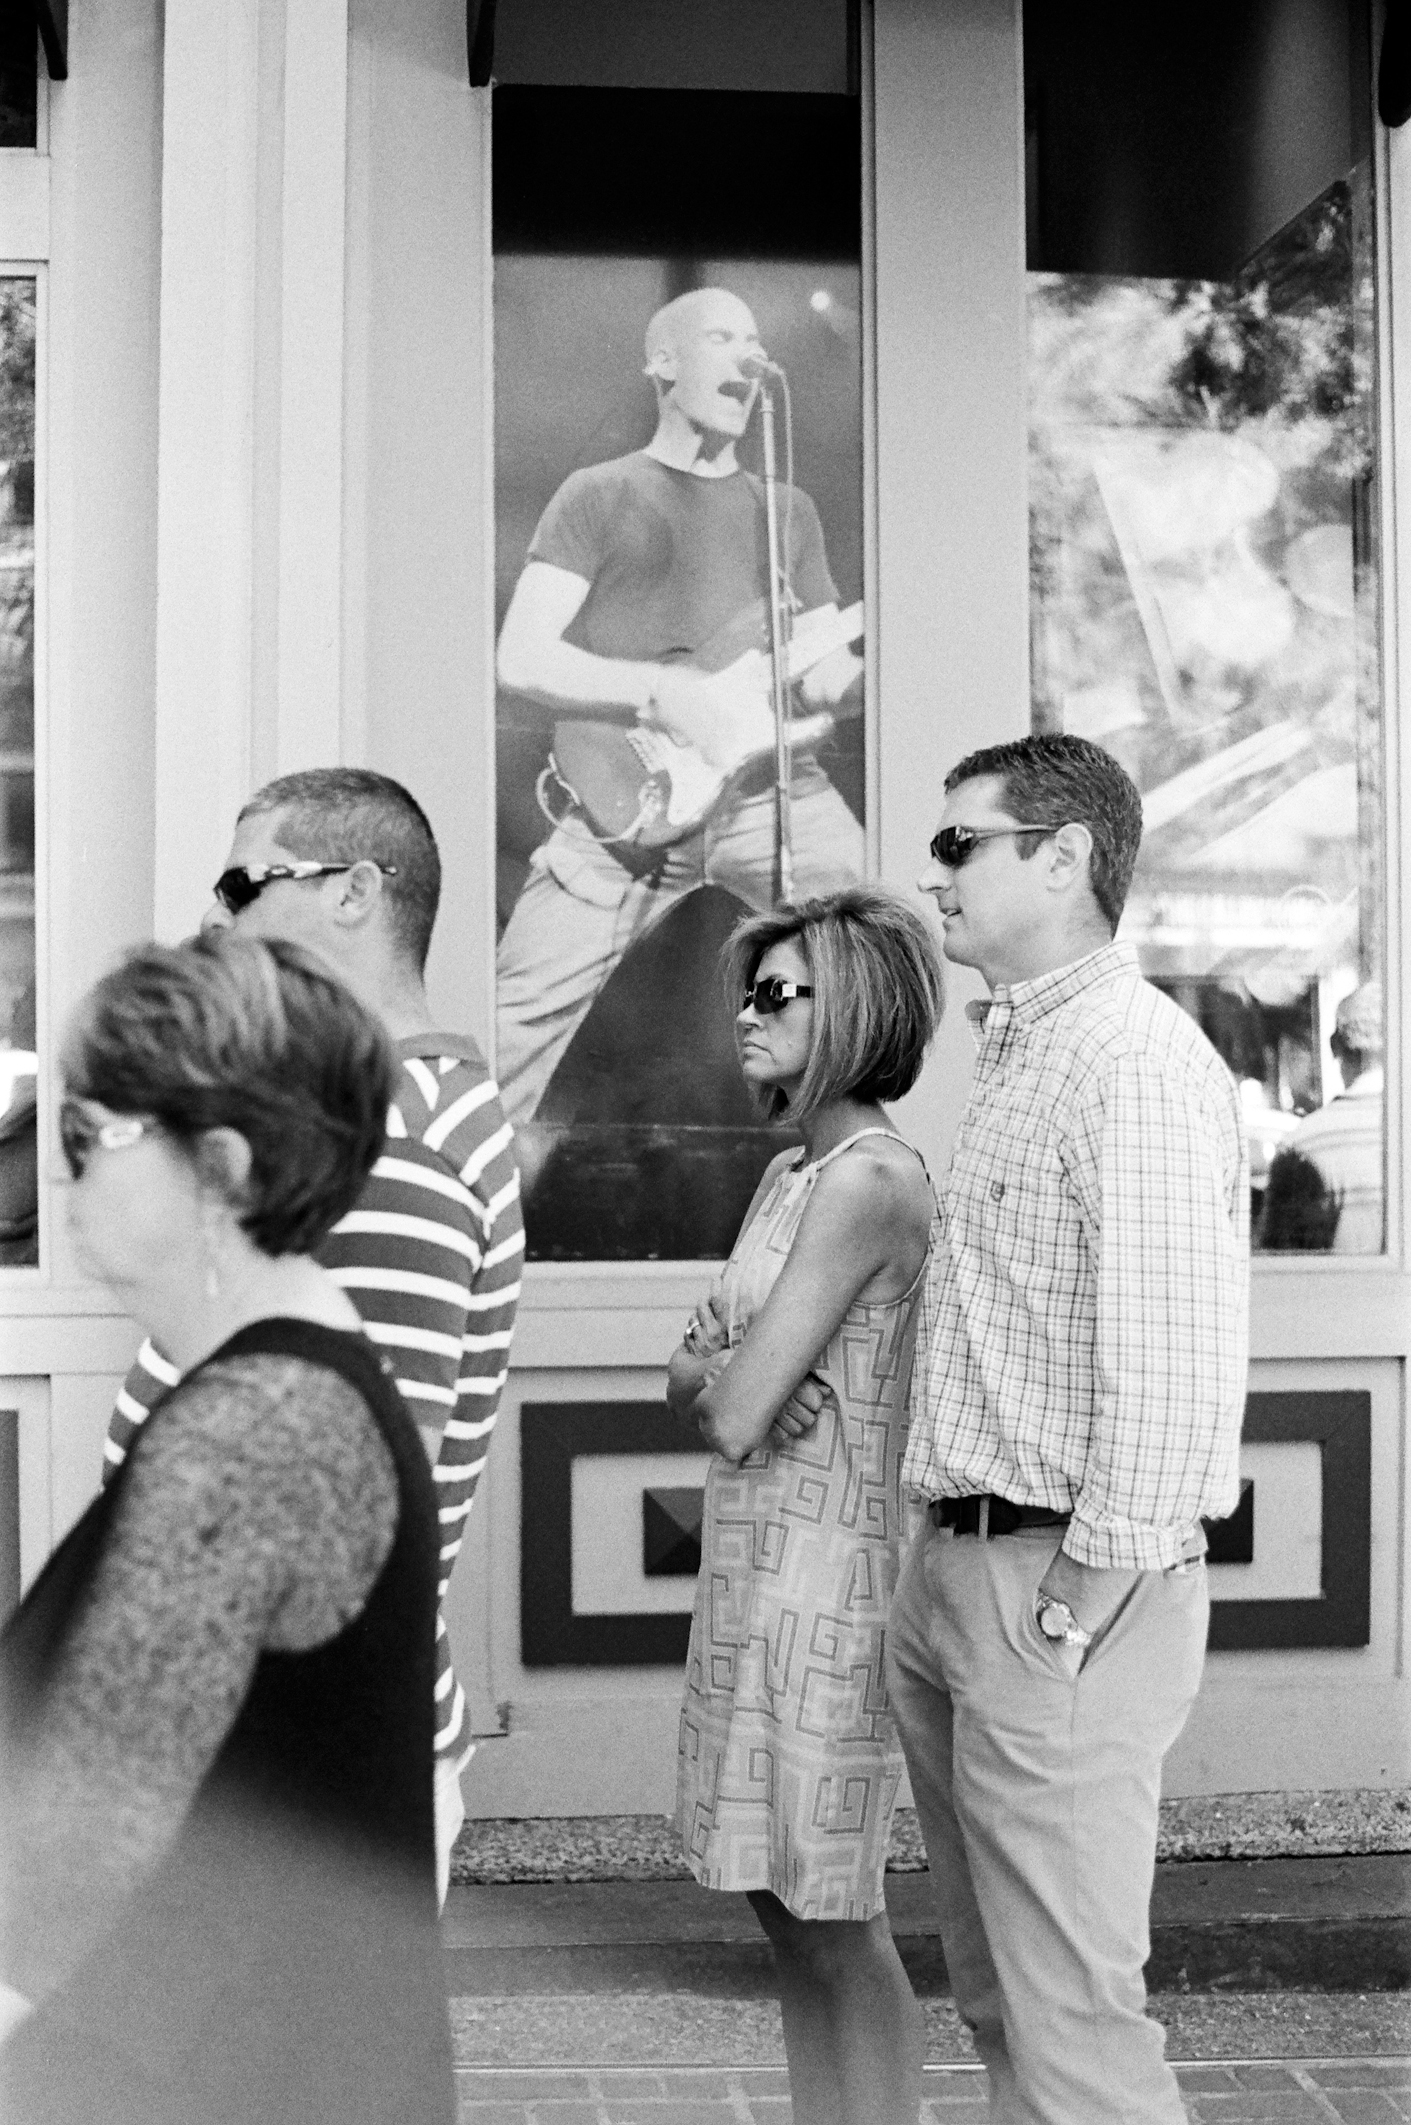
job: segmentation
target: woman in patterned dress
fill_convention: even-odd
[[[694,1417],[715,1453],[706,1492],[703,1545],[681,1724],[677,1817],[690,1866],[705,1887],[745,1891],[775,1951],[796,2125],[915,2125],[920,2097],[922,2018],[889,1933],[882,1877],[902,1761],[883,1680],[884,1630],[901,1540],[900,1466],[917,1310],[936,1211],[921,1159],[897,1134],[882,1107],[914,1084],[942,1007],[942,967],[929,928],[919,912],[881,888],[858,886],[742,923],[726,949],[742,1068],[765,1109],[802,1132],[803,1147],[783,1151],[767,1169],[718,1287],[696,1312],[670,1367],[668,1401]]]

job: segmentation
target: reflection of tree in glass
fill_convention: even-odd
[[[33,558],[36,305],[33,279],[0,279],[0,752],[25,752],[33,742]]]
[[[1359,587],[1367,556],[1356,535],[1372,463],[1370,382],[1359,305],[1369,293],[1354,220],[1365,183],[1360,177],[1334,186],[1264,247],[1236,281],[1224,284],[1048,275],[1031,276],[1031,571],[1035,723],[1080,730],[1112,746],[1147,793],[1166,791],[1148,818],[1171,854],[1202,850],[1313,778],[1351,765],[1357,744]],[[1356,786],[1337,782],[1284,835],[1288,870],[1298,869],[1298,842],[1355,839]]]
[[[1311,416],[1344,423],[1353,458],[1344,468],[1351,472],[1367,461],[1371,445],[1365,422],[1370,378],[1360,373],[1354,325],[1354,274],[1351,190],[1341,181],[1312,203],[1233,283],[1207,283],[1195,308],[1205,312],[1171,378],[1174,389],[1194,409],[1226,428],[1271,414],[1290,424]]]
[[[1296,1116],[1327,1096],[1319,1066],[1320,999],[1380,966],[1381,698],[1375,527],[1373,221],[1367,171],[1331,186],[1226,283],[1046,274],[1029,276],[1032,705],[1035,727],[1076,731],[1109,747],[1142,790],[1147,829],[1124,925],[1147,972],[1201,1019],[1242,1082],[1261,1176]],[[1261,1245],[1318,1249],[1330,1244],[1338,1213],[1298,1162],[1273,1173]]]
[[[33,280],[0,280],[0,460],[34,461],[36,315]]]
[[[1356,327],[1371,298],[1371,256],[1354,258],[1352,222],[1365,177],[1335,184],[1258,252],[1239,278],[1229,282],[1128,279],[1091,275],[1031,274],[1030,405],[1035,427],[1071,423],[1187,425],[1194,421],[1226,429],[1272,416],[1287,427],[1311,417],[1338,424],[1344,473],[1370,463],[1371,350]],[[1094,332],[1094,312],[1101,310],[1101,331]]]
[[[0,752],[27,752],[34,742],[34,281],[0,281]],[[4,847],[0,868],[27,861],[31,835],[15,832],[8,811],[0,835]],[[11,785],[11,811],[16,799]]]

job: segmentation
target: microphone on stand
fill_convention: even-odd
[[[792,901],[794,888],[792,833],[792,764],[786,660],[791,628],[789,580],[789,531],[794,488],[789,484],[782,542],[778,517],[774,395],[763,387],[756,398],[761,416],[768,565],[768,623],[774,744],[774,896],[776,903]],[[781,386],[787,427],[789,420],[789,384],[783,368],[758,347],[740,356],[737,365],[742,376],[763,386],[776,378]],[[789,464],[792,469],[792,436],[788,441]]]

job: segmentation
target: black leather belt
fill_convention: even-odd
[[[947,1497],[931,1500],[927,1510],[932,1523],[937,1528],[949,1527],[957,1534],[999,1536],[1030,1526],[1060,1526],[1069,1524],[1071,1513],[1043,1506],[1021,1505],[994,1493],[955,1498]]]

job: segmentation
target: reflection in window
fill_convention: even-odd
[[[1383,813],[1374,429],[1373,218],[1370,173],[1351,102],[1347,10],[1242,0],[1228,38],[1197,46],[1174,93],[1212,104],[1170,166],[1142,158],[1141,99],[1169,85],[1132,64],[1132,31],[1113,30],[1125,102],[1113,142],[1084,129],[1060,94],[1072,55],[1039,32],[1031,58],[1029,340],[1033,711],[1036,727],[1079,731],[1112,749],[1142,788],[1146,834],[1122,933],[1138,947],[1145,972],[1196,1016],[1238,1077],[1249,1128],[1257,1246],[1376,1253],[1383,1247]],[[1330,74],[1299,71],[1299,40],[1342,37],[1342,66]],[[1312,79],[1325,83],[1318,124],[1297,120],[1288,100]],[[1366,47],[1364,15],[1349,48]]]
[[[34,149],[37,143],[38,35],[35,8],[21,5],[0,8],[0,149]]]
[[[34,660],[35,281],[17,278],[0,280],[0,1265],[33,1264],[38,1260],[38,1199],[36,1158]]]

